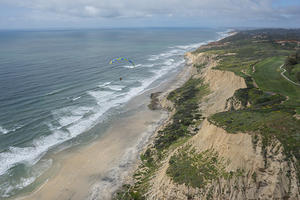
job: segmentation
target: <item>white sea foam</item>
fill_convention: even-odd
[[[104,87],[114,91],[122,91],[124,87],[125,88],[127,86],[121,85],[109,85]]]
[[[127,65],[125,66],[121,66],[125,68],[132,69],[136,67],[132,65],[131,65]]]
[[[41,151],[34,147],[27,147],[23,148],[15,147],[10,147],[8,151],[0,153],[0,158],[1,162],[0,169],[0,175],[4,174],[6,171],[18,163],[23,162],[33,163],[31,161],[35,159],[41,152]]]
[[[11,192],[16,189],[22,189],[26,187],[35,181],[37,179],[34,177],[30,177],[28,178],[21,178],[18,183],[19,184],[13,185],[15,186],[10,185],[4,188],[0,188],[3,189],[4,189],[4,190],[1,195],[0,197],[6,198],[4,197],[9,197]]]
[[[188,45],[179,45],[174,47],[177,48],[182,49],[186,51],[192,49],[197,48],[208,43],[209,41],[206,42],[196,43]]]
[[[46,96],[54,95],[59,93],[69,88],[66,87],[64,88],[62,88],[54,90],[46,94]]]
[[[66,116],[62,118],[60,120],[59,118],[59,122],[62,126],[66,126],[70,124],[74,123],[82,118],[82,116]]]
[[[56,126],[49,124],[50,131],[52,129],[52,134],[38,138],[33,141],[31,146],[21,148],[19,147],[11,147],[6,151],[0,153],[0,159],[1,163],[0,168],[0,175],[4,174],[7,170],[19,163],[24,163],[30,166],[34,165],[49,149],[66,141],[71,139],[88,130],[96,124],[97,119],[105,113],[110,108],[118,105],[122,102],[126,101],[128,98],[124,98],[119,99],[114,97],[113,92],[101,91],[89,91],[88,93],[96,99],[99,106],[98,108],[90,107],[69,107],[57,110],[53,112],[53,116],[59,122],[60,126]],[[93,109],[93,113],[89,113],[92,111]],[[85,115],[90,114],[87,116]]]
[[[217,32],[217,33],[219,36],[220,37],[216,40],[218,41],[225,38],[226,37],[227,37],[231,34],[229,33],[235,30],[233,29],[228,29],[228,30],[220,32]]]
[[[195,43],[187,45],[181,45],[170,47],[171,50],[169,50],[157,55],[151,55],[149,59],[148,57],[148,61],[156,61],[162,59],[170,58],[170,57],[178,55],[182,55],[187,51],[189,51],[199,47],[200,46],[206,44],[211,41],[206,41],[208,42]]]
[[[103,83],[97,86],[99,87],[103,87],[108,85],[112,83],[110,82],[107,82]]]
[[[113,98],[113,96],[114,92],[110,91],[88,91],[87,94],[88,94],[96,99],[98,105],[104,105],[101,103],[105,103]]]
[[[143,67],[148,67],[146,68],[152,67],[155,65],[153,64],[144,64]]]
[[[165,65],[169,66],[173,64],[175,60],[171,58],[172,59],[168,59],[162,64]]]
[[[6,129],[0,126],[0,134],[5,134],[9,133],[9,130]]]
[[[81,96],[80,96],[73,98],[72,101],[75,101],[81,98]]]
[[[10,181],[4,182],[3,181],[0,185],[0,197],[6,198],[16,193],[16,190],[21,190],[26,187],[33,183],[35,180],[47,170],[51,167],[53,161],[51,160],[53,159],[47,159],[49,160],[44,160],[38,164],[35,168],[31,169],[30,172],[29,176],[20,177],[18,181],[8,182]]]
[[[147,60],[151,61],[155,61],[159,59],[160,58],[159,55],[151,55],[149,59]]]
[[[53,112],[52,113],[53,115],[58,121],[62,128],[63,127],[64,127],[71,124],[76,122],[79,120],[87,113],[93,108],[89,107],[65,107],[67,108],[60,109]]]
[[[136,64],[138,65],[133,66],[135,65],[127,65],[121,67],[132,69],[137,67],[141,67],[143,65],[141,64]]]
[[[81,120],[85,114],[89,112],[93,108],[85,107],[78,107],[80,108],[69,107],[57,111],[52,115],[56,116],[58,121],[61,126],[55,128],[49,125],[49,127],[53,132],[52,134],[38,138],[33,141],[31,146],[20,148],[22,147],[11,147],[6,151],[0,153],[0,159],[1,163],[0,168],[0,175],[4,174],[7,170],[19,163],[24,163],[27,165],[31,166],[35,164],[49,149],[66,141],[75,137],[84,131],[88,129],[91,124],[92,123],[88,123],[87,126],[81,127],[83,126],[82,121],[86,122],[88,119]],[[62,130],[61,127],[66,127],[67,131]]]
[[[147,60],[151,61],[155,61],[161,59],[168,58],[175,55],[177,52],[176,50],[172,50],[156,55],[149,56],[151,57]]]
[[[111,90],[114,91],[121,91],[127,86],[123,85],[113,84],[107,84],[109,85],[102,86],[102,88],[106,88]]]
[[[24,126],[18,125],[20,126],[17,126],[11,129],[7,129],[3,127],[0,126],[0,134],[4,134],[2,135],[8,134],[12,132],[14,132],[19,129],[23,127]]]

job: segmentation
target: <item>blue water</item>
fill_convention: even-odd
[[[106,116],[113,108],[120,107],[129,100],[154,85],[164,80],[170,72],[174,71],[183,66],[184,62],[183,53],[192,50],[208,41],[217,39],[223,36],[222,30],[208,29],[173,29],[117,29],[95,30],[57,31],[0,31],[0,171],[0,198],[10,197],[33,183],[52,163],[47,162],[40,164],[45,153],[83,134],[97,124],[102,123]],[[131,63],[108,64],[111,59],[120,56],[129,57],[137,66],[133,69]]]

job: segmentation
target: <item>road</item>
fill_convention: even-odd
[[[294,84],[298,86],[300,86],[300,84],[298,83],[296,83],[288,78],[288,76],[287,78],[284,74],[286,71],[286,69],[282,68],[284,65],[283,63],[280,67],[281,70],[283,70],[281,73],[281,74],[285,79]]]

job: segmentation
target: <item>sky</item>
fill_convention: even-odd
[[[272,27],[295,28],[300,28],[300,0],[0,0],[0,29],[44,29],[67,28],[107,28],[130,27]]]

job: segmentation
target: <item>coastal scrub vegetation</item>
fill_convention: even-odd
[[[192,148],[191,145],[186,145],[178,150],[178,152],[170,158],[169,163],[169,167],[167,170],[167,175],[169,175],[175,183],[182,184],[196,188],[204,188],[208,183],[212,183],[213,180],[216,180],[222,178],[229,179],[235,174],[232,172],[230,173],[225,170],[226,162],[225,160],[219,157],[218,153],[211,149],[201,152],[196,152],[195,148]]]
[[[162,130],[158,131],[158,135],[155,140],[155,145],[153,146],[159,150],[163,150],[167,148],[181,137],[190,136],[193,134],[188,128],[198,123],[195,123],[203,118],[198,109],[199,100],[207,93],[207,86],[203,84],[203,82],[200,78],[196,79],[192,78],[186,82],[183,86],[173,91],[168,95],[167,99],[173,102],[175,107],[175,113],[172,118],[173,122],[169,124]]]

